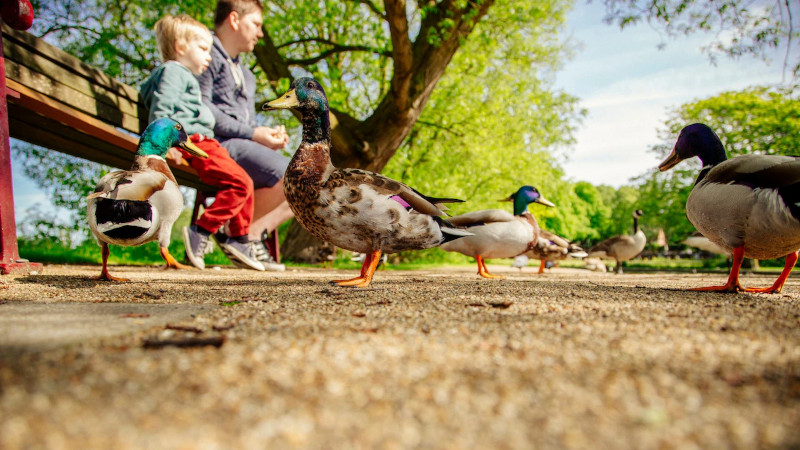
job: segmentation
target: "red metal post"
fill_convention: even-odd
[[[9,95],[6,85],[5,67],[3,54],[2,35],[0,33],[0,274],[19,273],[29,273],[35,271],[41,271],[42,267],[41,263],[32,263],[19,257],[18,251],[14,207],[8,122],[8,113],[6,96]]]

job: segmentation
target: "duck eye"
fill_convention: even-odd
[[[314,87],[313,82],[311,82],[309,81],[306,86],[307,86],[308,89],[313,89]]]
[[[176,123],[175,127],[174,128],[179,131],[182,129],[182,125],[180,123]]]

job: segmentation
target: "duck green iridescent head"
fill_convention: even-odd
[[[263,104],[262,109],[266,111],[277,109],[294,109],[301,113],[303,125],[303,142],[311,143],[330,140],[330,121],[328,101],[323,88],[318,81],[309,77],[303,77],[294,80],[291,85],[290,90],[277,99]]]
[[[173,147],[179,147],[191,154],[205,159],[209,156],[190,141],[182,125],[178,122],[170,118],[161,118],[150,123],[141,135],[136,154],[140,156],[159,156],[164,159],[169,149]]]
[[[514,201],[514,215],[519,215],[527,210],[527,205],[531,203],[538,203],[550,207],[556,206],[551,202],[543,197],[535,187],[529,186],[521,186],[517,191],[507,198],[500,201]]]
[[[313,112],[320,113],[324,111],[328,112],[328,103],[324,90],[318,81],[309,77],[301,77],[293,81],[289,91],[281,96],[277,99],[266,103],[262,106],[263,110],[283,109],[294,108],[302,113],[307,112]]]

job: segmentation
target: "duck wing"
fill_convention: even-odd
[[[543,229],[540,229],[539,238],[541,239],[545,239],[549,241],[549,245],[554,245],[560,247],[564,249],[569,249],[571,244],[570,242],[563,238],[553,233]]]
[[[96,187],[94,193],[90,194],[87,198],[106,198],[114,200],[122,200],[145,201],[149,199],[155,192],[161,191],[169,180],[167,176],[160,172],[148,170],[139,170],[137,171],[118,171],[112,172],[101,178]]]
[[[800,221],[800,206],[796,203],[800,202],[800,159],[789,156],[767,155],[741,155],[714,166],[704,177],[702,172],[700,181],[707,184],[730,184],[743,185],[755,189],[770,189],[776,191],[793,216]]]
[[[515,220],[515,216],[507,211],[498,209],[490,209],[488,210],[480,210],[449,218],[448,222],[456,226],[467,227],[482,225],[487,223],[508,222]]]
[[[410,187],[402,183],[379,174],[359,169],[338,169],[339,175],[344,183],[353,187],[357,187],[366,185],[372,188],[379,193],[392,197],[396,196],[403,200],[409,207],[420,213],[435,216],[441,216],[445,215],[444,211],[448,209],[441,204],[448,203],[463,202],[463,200],[448,198],[438,198],[426,196],[422,194]],[[333,173],[328,182],[334,181],[338,178]]]

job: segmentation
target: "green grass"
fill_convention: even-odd
[[[73,249],[52,240],[30,240],[19,238],[18,243],[20,256],[31,261],[55,264],[101,264],[101,254],[99,245],[92,239],[88,239]],[[475,259],[455,253],[450,253],[436,248],[415,252],[405,252],[388,256],[388,264],[385,270],[429,270],[444,266],[456,266],[471,267],[475,265]],[[655,271],[655,270],[685,272],[710,270],[726,270],[730,267],[723,257],[708,260],[659,258],[644,260],[634,260],[626,262],[624,267],[628,270]],[[109,263],[113,265],[159,265],[163,263],[157,242],[152,242],[136,247],[111,246]],[[352,252],[346,251],[339,251],[336,258],[329,263],[313,265],[284,261],[289,267],[325,267],[344,270],[358,270],[361,266],[360,262],[351,260]],[[224,266],[232,265],[215,244],[213,253],[206,255],[206,264]],[[182,237],[176,235],[170,245],[170,251],[175,258],[181,262],[184,258],[184,247]],[[760,270],[770,272],[779,272],[783,266],[783,259],[762,261]],[[584,264],[581,260],[568,259],[559,263],[560,267],[582,268]],[[511,266],[512,259],[495,259],[488,261],[492,264]],[[532,260],[528,265],[535,268],[539,262]],[[606,261],[611,269],[614,265],[613,261]]]
[[[46,263],[65,264],[102,264],[101,247],[92,239],[88,239],[73,249],[60,243],[47,240],[32,240],[18,239],[18,245],[20,256],[31,261]],[[133,247],[110,246],[109,264],[118,265],[144,265],[163,264],[164,260],[160,256],[159,246],[157,242],[151,242],[141,246]],[[214,252],[206,256],[205,260],[207,265],[230,265],[229,261],[221,251],[215,246]],[[170,253],[179,261],[184,260],[184,246],[182,240],[172,242],[169,247]]]

